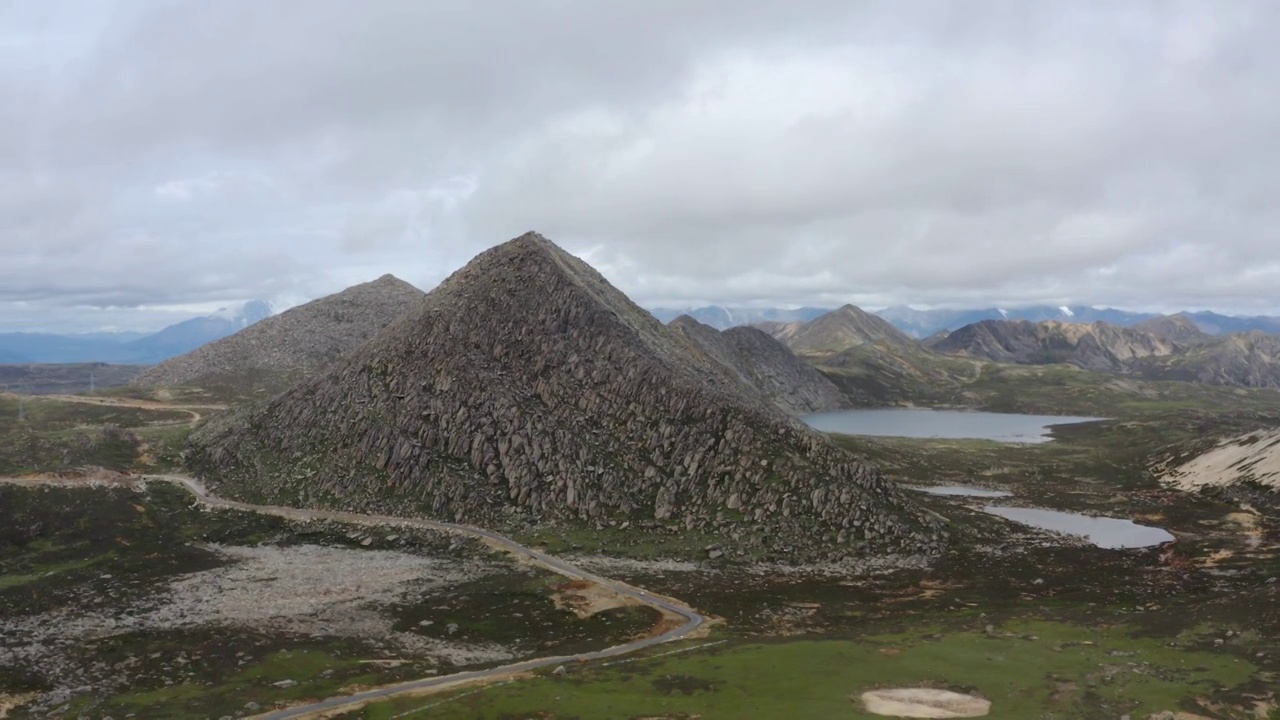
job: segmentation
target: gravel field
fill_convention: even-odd
[[[492,562],[430,558],[397,551],[348,549],[315,545],[243,547],[211,545],[206,547],[231,561],[226,565],[177,577],[145,598],[101,612],[67,608],[28,617],[0,618],[0,668],[35,670],[46,677],[65,679],[64,692],[109,684],[112,667],[97,662],[87,665],[75,660],[77,647],[122,634],[202,628],[227,628],[288,637],[341,638],[358,641],[375,651],[455,666],[502,662],[516,653],[498,644],[448,641],[395,630],[390,607],[404,601],[420,602],[437,590],[488,576],[509,568]]]

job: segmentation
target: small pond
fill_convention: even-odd
[[[802,421],[822,432],[852,435],[950,439],[983,439],[1006,442],[1038,443],[1051,439],[1047,432],[1050,425],[1090,422],[1103,419],[1090,417],[1033,415],[908,408],[887,408],[883,409],[856,409],[815,414],[802,417]]]
[[[1162,529],[1138,524],[1126,519],[1088,516],[1083,514],[1032,508],[997,506],[985,506],[984,511],[1020,523],[1047,530],[1082,536],[1098,547],[1114,549],[1150,547],[1175,539],[1173,535]]]
[[[914,487],[910,488],[928,494],[946,496],[982,497],[991,498],[1010,497],[1012,493],[1004,491],[958,485],[944,486]]]

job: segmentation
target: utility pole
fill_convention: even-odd
[[[95,377],[93,372],[91,372],[90,375],[89,391],[91,395],[95,390]]]
[[[18,403],[19,401],[18,410],[18,422],[25,422],[25,396],[19,394]]]

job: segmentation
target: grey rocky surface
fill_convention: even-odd
[[[208,546],[230,563],[177,577],[153,592],[94,608],[71,606],[33,615],[0,616],[0,673],[20,670],[51,679],[55,686],[28,709],[35,718],[77,696],[103,697],[123,690],[141,674],[173,681],[195,681],[185,650],[176,657],[131,655],[122,659],[109,653],[84,654],[83,649],[109,639],[205,628],[275,638],[338,638],[358,643],[372,654],[392,654],[438,665],[457,666],[501,662],[516,656],[520,649],[492,643],[439,639],[396,629],[396,606],[434,596],[442,597],[459,584],[512,571],[506,564],[483,558],[429,557],[396,551],[305,545]]]
[[[813,367],[796,356],[784,345],[758,328],[740,326],[722,332],[687,315],[682,315],[667,325],[680,334],[692,344],[696,352],[704,353],[723,368],[730,376],[751,388],[788,414],[801,415],[847,407],[848,403],[836,386]]]
[[[420,306],[340,362],[248,413],[217,419],[194,433],[187,449],[188,464],[222,494],[275,503],[334,505],[498,526],[516,516],[541,522],[631,522],[641,528],[655,524],[732,538],[735,547],[760,550],[763,556],[793,559],[827,559],[888,552],[937,553],[946,539],[940,518],[924,511],[876,471],[782,412],[620,293],[592,268],[532,232],[482,254],[432,292]]]

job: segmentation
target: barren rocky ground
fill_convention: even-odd
[[[376,529],[321,522],[293,522],[241,512],[196,510],[183,490],[163,485],[68,483],[57,486],[0,484],[0,703],[12,717],[138,716],[143,717],[239,716],[282,702],[325,697],[346,689],[505,663],[513,659],[600,645],[645,631],[655,620],[639,608],[601,608],[587,613],[560,578],[519,564],[476,543],[421,530]]]

